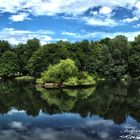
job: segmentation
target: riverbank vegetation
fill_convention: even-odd
[[[16,80],[21,81],[31,81],[35,80],[35,78],[31,76],[19,76],[15,77]]]
[[[39,39],[31,39],[24,43],[19,44],[15,46],[10,45],[7,41],[0,41],[0,77],[3,78],[15,77],[21,75],[28,75],[33,76],[39,78],[39,77],[43,78],[45,74],[48,76],[54,72],[60,71],[56,68],[61,64],[60,60],[67,60],[71,59],[74,64],[76,70],[72,70],[72,75],[70,75],[61,81],[61,83],[66,83],[78,84],[74,81],[80,81],[79,77],[84,76],[90,79],[89,77],[92,76],[96,79],[101,78],[109,79],[128,80],[140,80],[140,35],[137,36],[134,41],[130,42],[125,36],[119,35],[112,39],[108,38],[103,39],[98,41],[91,41],[85,40],[78,42],[73,43],[66,41],[59,41],[55,43],[49,43],[41,46]],[[79,76],[74,73],[78,70]],[[59,79],[55,77],[55,81]],[[52,79],[49,81],[53,81]]]
[[[61,60],[60,63],[53,65],[51,65],[47,68],[49,69],[45,71],[41,74],[41,78],[37,79],[37,83],[42,84],[44,84],[44,88],[45,86],[46,88],[51,86],[50,83],[56,83],[54,86],[54,84],[52,84],[52,89],[55,85],[55,88],[57,83],[58,84],[58,87],[76,86],[83,86],[94,85],[95,83],[95,82],[92,76],[91,76],[87,74],[89,73],[81,71],[83,72],[78,71],[78,69],[75,64],[75,62],[70,59],[65,59],[67,60]],[[48,82],[49,84],[49,85],[47,84]]]

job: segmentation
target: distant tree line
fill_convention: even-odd
[[[3,41],[5,40],[0,41],[0,77],[13,77],[17,75],[29,75],[37,77],[52,64],[56,64],[60,62],[60,60],[64,60],[68,58],[72,59],[76,64],[79,71],[86,71],[91,75],[95,75],[98,77],[105,78],[125,79],[140,80],[140,35],[136,36],[134,41],[130,42],[125,36],[119,35],[112,39],[108,38],[102,39],[99,41],[91,41],[85,40],[78,42],[73,43],[66,41],[59,41],[55,43],[51,43],[43,45],[41,45],[39,40],[35,38],[29,40],[24,44],[19,44],[15,46],[10,45],[7,41]]]

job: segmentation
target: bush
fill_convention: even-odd
[[[78,85],[81,86],[79,85],[83,86],[90,85],[94,85],[95,83],[95,82],[92,76],[88,75],[87,72],[82,72],[78,74],[79,75],[75,77],[71,77],[63,83],[64,85],[69,86],[74,86]]]
[[[61,84],[67,79],[70,77],[75,76],[78,71],[78,69],[75,64],[75,62],[70,59],[65,59],[67,60],[61,60],[60,63],[53,65],[51,65],[47,68],[49,69],[41,74],[41,79],[38,79],[37,82],[42,81],[43,83],[47,82],[46,83],[52,82],[55,83],[59,83]]]
[[[78,72],[78,68],[76,67],[75,62],[70,59],[65,59],[67,60],[61,60],[59,64],[49,66],[48,70],[44,72],[41,74],[41,78],[36,81],[38,84],[49,83],[56,83],[61,84],[67,86],[75,86],[80,85],[78,86],[82,85],[80,86],[87,85],[91,85],[95,84],[95,82],[92,76],[88,75],[88,73],[86,72]]]
[[[78,82],[79,85],[94,85],[95,83],[95,82],[92,76],[88,75],[88,73],[86,72],[82,72],[80,75]]]
[[[78,85],[78,78],[76,77],[70,77],[64,82],[62,83],[66,86],[74,86]]]

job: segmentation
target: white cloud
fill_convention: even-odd
[[[60,34],[70,36],[74,37],[78,37],[78,35],[77,34],[72,32],[67,32],[65,31]]]
[[[123,22],[125,23],[126,22],[130,23],[133,22],[140,20],[139,19],[138,17],[135,17],[131,18],[126,18],[120,21]]]
[[[133,32],[116,32],[112,33],[108,32],[96,32],[88,33],[80,34],[72,33],[66,35],[74,37],[77,39],[89,39],[89,38],[94,40],[95,39],[102,39],[107,37],[112,38],[116,37],[118,35],[123,35],[127,37],[129,41],[133,41],[135,37],[139,34],[140,34],[140,31],[137,31]],[[73,34],[74,36],[71,35]]]
[[[25,13],[21,13],[17,15],[13,15],[9,17],[9,19],[15,22],[27,20],[31,19],[29,18],[28,17],[29,14]]]
[[[27,11],[34,15],[55,15],[59,13],[63,13],[70,14],[74,15],[81,14],[86,11],[90,8],[96,7],[100,6],[103,7],[102,11],[106,13],[110,12],[109,8],[106,7],[114,8],[119,7],[131,8],[135,6],[139,7],[138,6],[139,4],[136,5],[137,0],[128,0],[130,1],[124,0],[115,0],[117,1],[112,0],[108,1],[109,0],[94,1],[96,0],[66,0],[68,1],[60,0],[29,0],[15,0],[11,2],[12,1],[6,0],[0,0],[0,11],[2,12],[6,12],[15,13],[21,11],[27,12]]]
[[[92,6],[93,0],[71,0],[67,1],[61,0],[29,0],[31,1],[25,0],[15,0],[11,2],[8,0],[1,0],[0,3],[0,9],[2,12],[6,12],[15,13],[19,11],[27,11],[34,15],[55,15],[59,13],[76,14],[80,14],[84,12],[93,6],[93,4]]]
[[[136,8],[139,9],[140,9],[140,1],[138,1],[135,5]]]
[[[48,42],[53,40],[53,38],[49,35],[51,35],[55,34],[51,31],[43,30],[32,31],[26,30],[18,30],[11,28],[6,28],[0,31],[0,40],[4,40],[6,39],[12,44],[25,43],[28,39],[37,38],[41,41],[42,45],[43,44],[49,43]]]
[[[37,16],[44,15],[46,15],[51,16],[63,13],[67,17],[75,18],[76,17],[80,19],[80,15],[82,15],[83,17],[84,12],[85,12],[90,9],[92,11],[93,8],[97,7],[101,7],[97,13],[97,11],[91,12],[94,15],[92,16],[97,16],[97,19],[92,18],[88,17],[84,20],[87,24],[92,25],[107,26],[117,26],[117,24],[115,20],[111,19],[111,16],[106,18],[101,18],[100,15],[102,15],[106,16],[111,14],[113,10],[119,7],[127,8],[131,9],[135,7],[138,9],[133,12],[134,15],[140,15],[140,2],[137,2],[137,0],[128,0],[130,1],[124,0],[109,0],[111,1],[105,0],[65,0],[29,0],[15,0],[11,2],[10,0],[0,0],[0,11],[1,13],[8,12],[13,14],[10,18],[10,20],[15,21],[13,22],[22,21],[30,18],[27,17],[31,15]],[[19,14],[18,15],[19,12],[23,12]],[[99,18],[100,16],[100,20]]]
[[[100,7],[99,13],[102,14],[106,15],[111,13],[112,11],[112,9],[106,6],[105,6],[101,8]]]
[[[133,12],[134,15],[138,17],[140,17],[140,1],[137,1],[135,4],[135,8],[136,8]]]
[[[134,41],[135,37],[140,34],[140,31],[135,31],[133,32],[123,32],[109,33],[104,33],[103,37],[104,35],[104,37],[108,37],[112,38],[118,35],[123,35],[127,37],[129,41]]]
[[[118,25],[118,24],[115,20],[108,18],[107,17],[103,19],[101,18],[87,17],[83,17],[85,18],[81,18],[85,21],[86,21],[87,24],[90,25],[102,26],[106,26],[113,27]]]

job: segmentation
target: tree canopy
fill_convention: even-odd
[[[41,74],[41,78],[37,80],[39,81],[37,82],[44,83],[57,83],[70,86],[82,85],[86,85],[93,84],[95,83],[93,78],[85,72],[78,72],[78,68],[76,67],[75,62],[70,59],[65,59],[67,60],[61,60],[60,63],[53,65],[51,65],[47,68],[49,69],[45,71]]]
[[[15,59],[13,59],[14,64],[16,61],[16,65],[18,68],[18,73],[22,75],[29,75],[37,77],[40,77],[42,72],[46,70],[52,65],[58,64],[62,60],[70,59],[74,61],[77,68],[79,72],[85,71],[91,75],[95,75],[102,78],[117,79],[125,79],[140,80],[140,35],[136,36],[134,41],[129,42],[126,36],[118,35],[112,39],[108,38],[105,38],[98,41],[91,41],[85,40],[73,43],[66,41],[61,40],[55,43],[50,43],[41,45],[39,40],[35,38],[33,39],[27,40],[27,42],[23,44],[19,44],[15,46],[10,45],[7,41],[1,40],[0,45],[1,73],[2,73],[2,70],[9,71],[9,73],[1,74],[1,77],[8,75],[13,75],[13,72],[10,74],[9,68],[11,67],[11,59],[5,58],[5,52],[9,51],[15,54]],[[68,82],[76,80],[75,78],[71,78]],[[8,67],[6,69],[5,63]],[[17,68],[16,71],[17,73]]]
[[[0,59],[0,76],[9,77],[14,76],[17,72],[18,74],[19,68],[17,59],[17,55],[13,52],[9,51],[5,51],[2,55]]]

